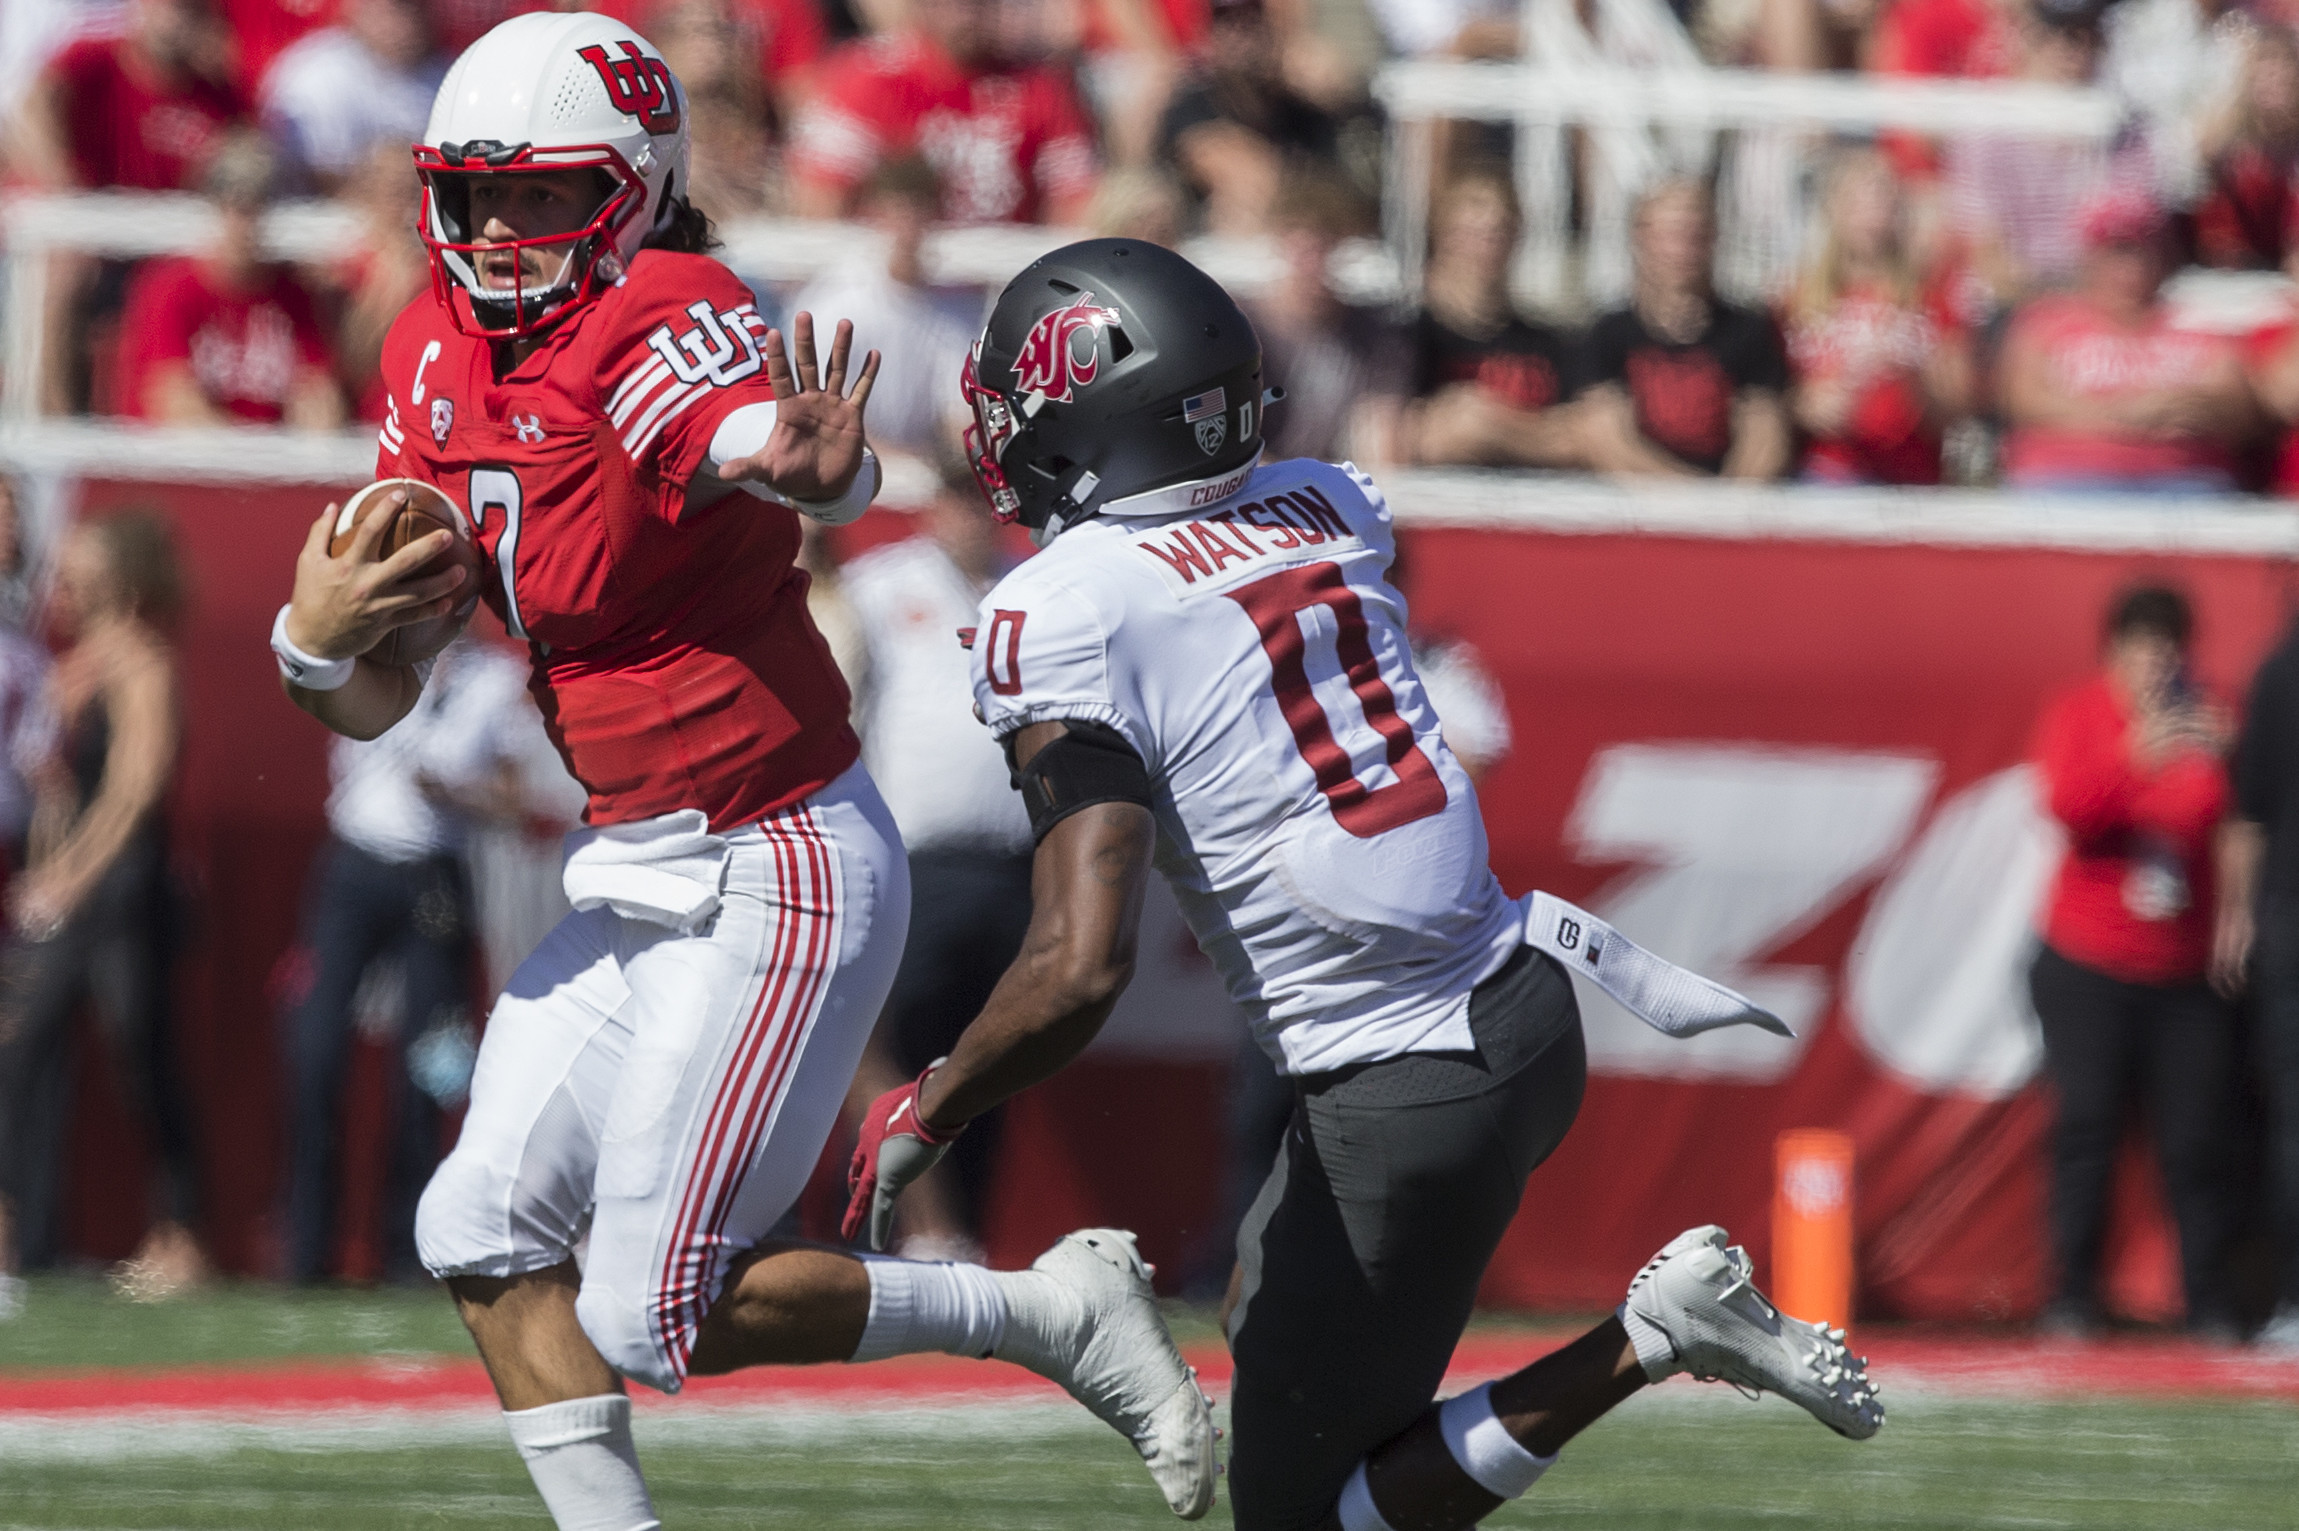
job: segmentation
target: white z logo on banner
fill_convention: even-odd
[[[1770,1083],[1789,1073],[1828,1009],[1829,977],[1821,968],[1759,964],[1889,868],[1846,958],[1846,1011],[1856,1039],[1873,1060],[1921,1089],[1999,1098],[2021,1089],[2040,1063],[2040,1039],[2025,988],[2037,914],[2060,851],[2060,835],[2042,808],[2032,767],[2011,767],[1972,784],[1941,805],[1912,848],[1900,854],[1932,791],[1938,768],[1927,757],[1716,745],[1619,745],[1595,756],[1566,834],[1582,861],[1636,861],[1648,867],[1609,886],[1589,907],[1638,942],[1773,1009],[1799,1031],[1795,1042],[1736,1027],[1677,1042],[1654,1033],[1593,986],[1576,980],[1593,1070],[1618,1075]]]
[[[1982,779],[1946,802],[1876,894],[1847,963],[1847,1014],[1863,1049],[1884,1066],[1926,1090],[2000,1098],[2020,1090],[2042,1062],[2040,1030],[2027,991],[2026,972],[2036,950],[2036,918],[2062,849],[2062,835],[2044,811],[2035,769],[2021,765]]]
[[[1583,862],[1642,862],[1647,868],[1609,886],[1589,907],[1636,943],[1741,993],[1780,1016],[1799,1033],[1795,1041],[1736,1027],[1680,1041],[1658,1034],[1591,985],[1576,980],[1592,1070],[1619,1075],[1771,1082],[1790,1072],[1826,1012],[1830,980],[1819,967],[1759,965],[1762,958],[1812,927],[1861,885],[1881,872],[1909,835],[1933,789],[1938,767],[1930,759],[1902,755],[1710,745],[1621,745],[1597,754],[1567,826],[1566,839]]]

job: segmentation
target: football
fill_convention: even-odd
[[[466,514],[452,498],[436,487],[414,479],[394,478],[372,482],[341,507],[330,543],[330,556],[344,556],[362,519],[371,514],[396,515],[375,546],[375,559],[384,559],[434,531],[445,529],[455,533],[455,543],[417,573],[425,576],[459,564],[469,571],[463,599],[450,614],[394,628],[367,655],[385,665],[408,665],[433,657],[447,646],[462,629],[478,597],[479,558]]]

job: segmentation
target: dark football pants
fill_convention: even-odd
[[[2270,1174],[2276,1230],[2281,1240],[2281,1269],[2276,1294],[2279,1304],[2299,1307],[2299,903],[2271,898],[2260,911],[2251,983],[2256,997],[2257,1042],[2268,1108]]]
[[[292,1094],[287,1104],[286,1275],[295,1282],[311,1282],[328,1275],[333,1255],[344,1123],[343,1094],[353,1041],[357,990],[369,966],[388,950],[401,956],[404,978],[402,1030],[392,1052],[396,1058],[445,1011],[469,1013],[472,943],[463,863],[453,855],[389,862],[331,836],[314,868],[302,937],[312,963],[311,987],[287,1018],[286,1049]],[[441,1157],[439,1109],[396,1067],[390,1090],[393,1118],[383,1211],[382,1265],[389,1279],[421,1274],[413,1239],[417,1201]]]
[[[1240,1230],[1241,1300],[1229,1324],[1234,1363],[1230,1489],[1238,1531],[1310,1531],[1328,1515],[1358,1460],[1412,1423],[1432,1402],[1470,1313],[1484,1270],[1518,1207],[1526,1178],[1561,1142],[1577,1113],[1585,1084],[1585,1052],[1570,980],[1554,960],[1526,947],[1474,992],[1469,1011],[1476,1052],[1413,1055],[1296,1080],[1296,1108],[1277,1161]]]
[[[2178,1231],[2189,1323],[2227,1321],[2231,1312],[2226,1259],[2232,1227],[2229,1187],[2239,1046],[2234,1014],[2201,980],[2161,986],[2120,981],[2044,946],[2030,969],[2031,998],[2042,1029],[2047,1069],[2056,1098],[2052,1146],[2052,1226],[2060,1299],[2082,1304],[2095,1302],[2117,1150],[2133,1108],[2144,1103],[2159,1153],[2167,1196]]]

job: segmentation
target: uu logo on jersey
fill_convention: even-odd
[[[1073,399],[1074,389],[1091,384],[1099,372],[1099,334],[1102,328],[1122,322],[1115,308],[1093,306],[1093,293],[1084,291],[1073,304],[1047,313],[1033,324],[1019,351],[1015,364],[1018,392],[1041,395],[1048,402],[1067,403]],[[1082,332],[1087,342],[1083,356],[1077,354],[1074,342]]]
[[[577,50],[578,56],[593,66],[605,86],[612,107],[637,119],[651,135],[676,133],[681,121],[675,85],[666,63],[643,53],[637,43],[626,39],[618,44],[624,56],[615,58],[604,45],[590,45]]]
[[[722,388],[757,373],[763,365],[761,334],[764,328],[752,304],[718,312],[708,300],[697,300],[685,310],[695,326],[675,335],[668,323],[659,326],[647,337],[647,345],[682,385],[695,385],[706,381]]]

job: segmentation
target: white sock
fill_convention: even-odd
[[[630,1399],[620,1393],[577,1399],[504,1414],[509,1431],[559,1531],[660,1531],[637,1459],[630,1424]]]
[[[1656,1383],[1674,1375],[1682,1369],[1677,1360],[1674,1343],[1667,1334],[1635,1311],[1628,1303],[1622,1303],[1616,1313],[1649,1380]]]
[[[944,1262],[928,1263],[869,1257],[864,1262],[871,1281],[871,1305],[864,1333],[850,1361],[859,1363],[919,1352],[942,1352],[982,1359],[995,1351],[1004,1338],[1009,1310],[1001,1276],[976,1265]]]
[[[1372,1499],[1369,1487],[1366,1463],[1361,1460],[1344,1487],[1337,1506],[1337,1516],[1343,1531],[1394,1531]]]
[[[1490,1402],[1490,1383],[1444,1403],[1440,1409],[1440,1430],[1453,1459],[1474,1482],[1504,1500],[1516,1499],[1528,1491],[1557,1458],[1536,1455],[1516,1440],[1499,1420]]]

